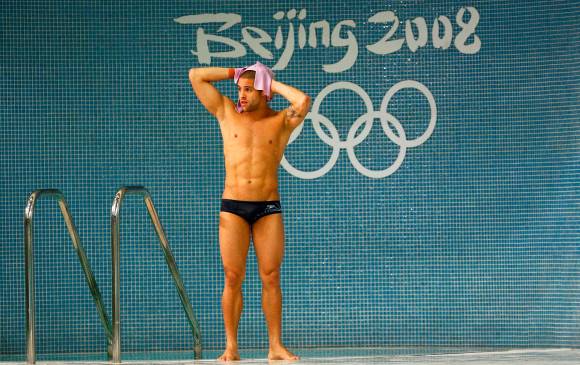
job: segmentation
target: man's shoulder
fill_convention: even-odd
[[[283,116],[284,114],[284,110],[278,110],[270,109],[271,111],[271,116]]]
[[[281,111],[271,109],[271,111],[269,115],[268,114],[267,119],[276,121],[278,123],[283,123],[285,119],[285,110],[279,110]]]
[[[236,109],[236,105],[235,104],[229,97],[225,97],[224,108],[221,118],[217,118],[220,123],[224,121],[230,120],[237,117],[239,114]]]

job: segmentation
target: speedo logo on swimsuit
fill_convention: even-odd
[[[269,205],[267,205],[265,210],[268,211],[276,210],[279,208],[275,205],[271,204]]]

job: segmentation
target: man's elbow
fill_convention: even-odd
[[[194,83],[200,81],[201,78],[199,72],[197,68],[191,68],[189,71],[189,79],[191,83]]]
[[[305,115],[308,111],[310,107],[311,99],[307,94],[304,94],[304,96],[302,99],[300,103],[300,109],[303,113]]]

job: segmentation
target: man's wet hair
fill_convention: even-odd
[[[252,70],[250,70],[243,72],[240,76],[240,78],[249,79],[255,79],[256,72]]]

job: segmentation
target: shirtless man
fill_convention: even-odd
[[[226,349],[218,359],[224,361],[240,360],[237,343],[237,332],[243,304],[242,295],[242,282],[245,275],[247,254],[251,235],[254,244],[262,286],[262,307],[267,324],[269,340],[269,360],[294,360],[299,358],[286,349],[281,340],[282,323],[282,295],[280,285],[280,272],[284,251],[284,230],[278,188],[278,170],[283,153],[292,131],[302,123],[310,105],[310,98],[301,91],[272,79],[270,95],[279,94],[290,102],[290,106],[282,111],[274,111],[268,106],[266,92],[254,88],[255,71],[247,71],[238,78],[238,109],[233,101],[219,92],[211,83],[234,78],[234,69],[209,67],[205,68],[194,68],[189,71],[189,78],[195,93],[203,105],[218,120],[222,135],[225,163],[225,187],[223,192],[219,226],[219,243],[225,278],[225,284],[222,299],[222,307],[226,336]]]

